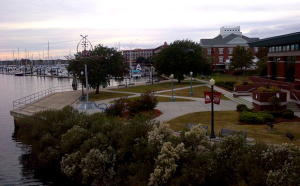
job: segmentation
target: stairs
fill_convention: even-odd
[[[287,109],[289,109],[293,111],[294,112],[300,112],[299,108],[297,106],[294,102],[287,102]]]
[[[254,108],[253,107],[252,104],[253,103],[245,99],[238,97],[237,98],[233,97],[233,94],[231,93],[229,94],[225,94],[225,98],[226,97],[235,102],[238,104],[244,104],[250,109]]]

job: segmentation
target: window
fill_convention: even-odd
[[[291,45],[291,50],[294,50],[294,45]]]
[[[231,54],[233,53],[233,48],[228,48],[228,53]]]
[[[257,53],[258,51],[258,47],[254,47],[254,52]]]
[[[209,47],[207,50],[207,55],[211,55],[211,49]]]
[[[219,57],[219,62],[223,62],[223,57]]]
[[[299,48],[298,44],[295,44],[295,50],[299,50]]]
[[[290,45],[287,45],[286,50],[289,51],[290,51]]]
[[[279,46],[278,49],[279,52],[283,51],[282,50],[282,46]]]
[[[219,54],[223,54],[223,48],[219,48]]]
[[[286,46],[283,46],[283,51],[286,51],[287,50]]]

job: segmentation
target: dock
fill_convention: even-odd
[[[55,87],[24,97],[14,101],[13,104],[13,110],[9,111],[11,115],[16,118],[33,115],[34,113],[46,110],[57,110],[61,109],[66,106],[71,105],[77,101],[81,95],[82,94],[81,90],[78,90],[74,91],[69,87]]]

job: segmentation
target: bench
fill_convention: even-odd
[[[147,84],[148,83],[153,83],[150,81],[146,81],[145,83]]]
[[[128,86],[135,85],[135,83],[129,83]]]
[[[123,84],[119,84],[118,87],[123,87],[124,86],[125,87],[127,85]]]
[[[222,128],[220,132],[219,133],[220,137],[228,136],[233,134],[236,133],[241,133],[242,132],[244,138],[246,139],[247,135],[247,132],[244,132],[237,130],[228,129]]]
[[[185,126],[191,130],[192,128],[193,127],[199,125],[197,124],[187,123]],[[202,128],[205,129],[207,132],[208,131],[208,126],[206,125],[201,125]],[[206,131],[206,135],[207,135],[207,133]]]

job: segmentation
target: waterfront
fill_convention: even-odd
[[[0,119],[0,185],[47,185],[52,184],[35,177],[33,172],[27,169],[22,165],[20,160],[22,155],[26,154],[30,149],[22,144],[13,137],[14,129],[14,123],[13,118],[10,114],[10,112],[13,108],[13,101],[15,100],[33,93],[47,89],[51,87],[60,86],[71,86],[72,82],[72,79],[65,78],[61,79],[44,77],[28,76],[17,77],[12,75],[6,75],[0,74]]]

